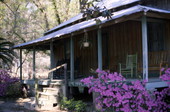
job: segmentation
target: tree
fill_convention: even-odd
[[[1,68],[5,68],[3,67],[7,65],[7,67],[11,67],[10,66],[12,63],[13,59],[15,55],[14,51],[10,48],[13,46],[13,43],[10,42],[3,38],[0,38],[0,64],[1,62],[0,66]]]
[[[85,20],[89,20],[94,18],[96,22],[97,25],[101,23],[101,20],[97,17],[101,16],[108,19],[108,20],[111,19],[113,14],[112,14],[110,10],[108,10],[105,6],[101,7],[98,5],[97,4],[103,1],[101,0],[79,0],[80,4],[80,9],[83,14],[83,17],[87,19]]]
[[[79,0],[27,0],[0,0],[0,37],[2,37],[5,39],[9,40],[15,44],[16,45],[21,43],[30,41],[40,37],[43,36],[43,33],[52,28],[74,16],[80,12],[79,9]],[[32,53],[27,50],[23,50],[23,72],[27,74],[32,68],[31,66],[26,66],[28,65],[32,65]],[[19,59],[15,59],[15,65],[16,66],[12,67],[12,72],[17,72],[20,65],[19,63]],[[42,71],[42,65],[41,68],[38,64],[37,69],[37,71]],[[41,54],[41,56],[44,55],[43,52],[37,52],[36,56],[37,55]]]

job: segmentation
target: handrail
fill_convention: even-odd
[[[46,74],[48,74],[54,71],[63,67],[67,66],[67,63],[60,65],[54,68],[49,70],[42,73],[40,73],[36,72],[37,75]]]
[[[63,64],[52,69],[46,72],[49,74],[49,73],[61,68],[65,66],[66,64],[67,63]]]

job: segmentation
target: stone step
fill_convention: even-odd
[[[58,94],[56,94],[48,92],[38,92],[39,95],[50,96],[58,96]]]
[[[54,104],[58,104],[54,101],[42,98],[39,98],[38,100],[39,108],[41,108],[41,110],[52,110],[54,106]]]
[[[47,111],[45,110],[49,111],[52,110],[59,109],[58,105],[56,104],[58,104],[57,101],[57,100],[52,99],[54,100],[50,100],[43,98],[38,98],[38,99],[37,103],[39,104],[36,104],[35,97],[31,97],[28,99],[29,100],[23,103],[24,108],[31,110],[37,110],[37,111],[41,110],[39,111],[43,110]]]
[[[43,105],[52,105],[56,103],[57,103],[57,102],[53,100],[49,100],[44,98],[39,98],[38,100],[38,104]]]
[[[31,101],[29,102],[25,102],[24,104],[24,108],[31,110],[36,110],[38,107],[38,105],[36,105],[35,101]]]
[[[50,102],[52,102],[57,103],[58,101],[58,95],[57,95],[50,93],[39,92],[39,98],[45,99],[49,101]]]
[[[43,88],[43,92],[54,94],[58,95],[60,91],[60,88]]]

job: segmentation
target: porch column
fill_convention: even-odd
[[[35,70],[35,66],[36,68],[35,61],[35,45],[33,48],[33,78],[35,81],[35,73],[36,75]]]
[[[71,35],[70,44],[70,77],[71,81],[74,81],[74,44],[73,37]]]
[[[53,69],[54,67],[54,62],[55,64],[54,57],[54,52],[53,45],[53,41],[51,41],[50,44],[50,68]],[[53,72],[49,73],[51,74],[50,77],[51,81],[53,78]]]
[[[98,30],[98,69],[102,70],[102,38],[101,27],[99,27]]]
[[[143,16],[142,19],[142,41],[143,55],[143,79],[147,81],[148,81],[148,42],[147,37],[148,39],[147,34],[147,20],[146,16]]]
[[[20,49],[20,82],[22,82],[22,49]]]

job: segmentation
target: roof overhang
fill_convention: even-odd
[[[149,17],[153,17],[162,18],[170,19],[170,11],[163,10],[149,7],[138,5],[133,7],[119,11],[113,13],[112,19],[110,19],[108,20],[107,18],[99,17],[102,23],[99,25],[103,27],[114,24],[129,20],[141,17],[141,16],[145,15]],[[52,41],[66,37],[72,36],[71,35],[73,32],[75,36],[76,35],[83,32],[84,29],[90,30],[97,29],[98,27],[94,19],[91,20],[85,21],[84,21],[80,23],[74,24],[76,25],[69,26],[52,33],[39,38],[25,43],[14,46],[13,48],[17,48],[24,49],[32,48],[32,46],[45,46],[46,44],[49,48],[50,42],[51,41]],[[41,48],[43,47],[39,47]]]

